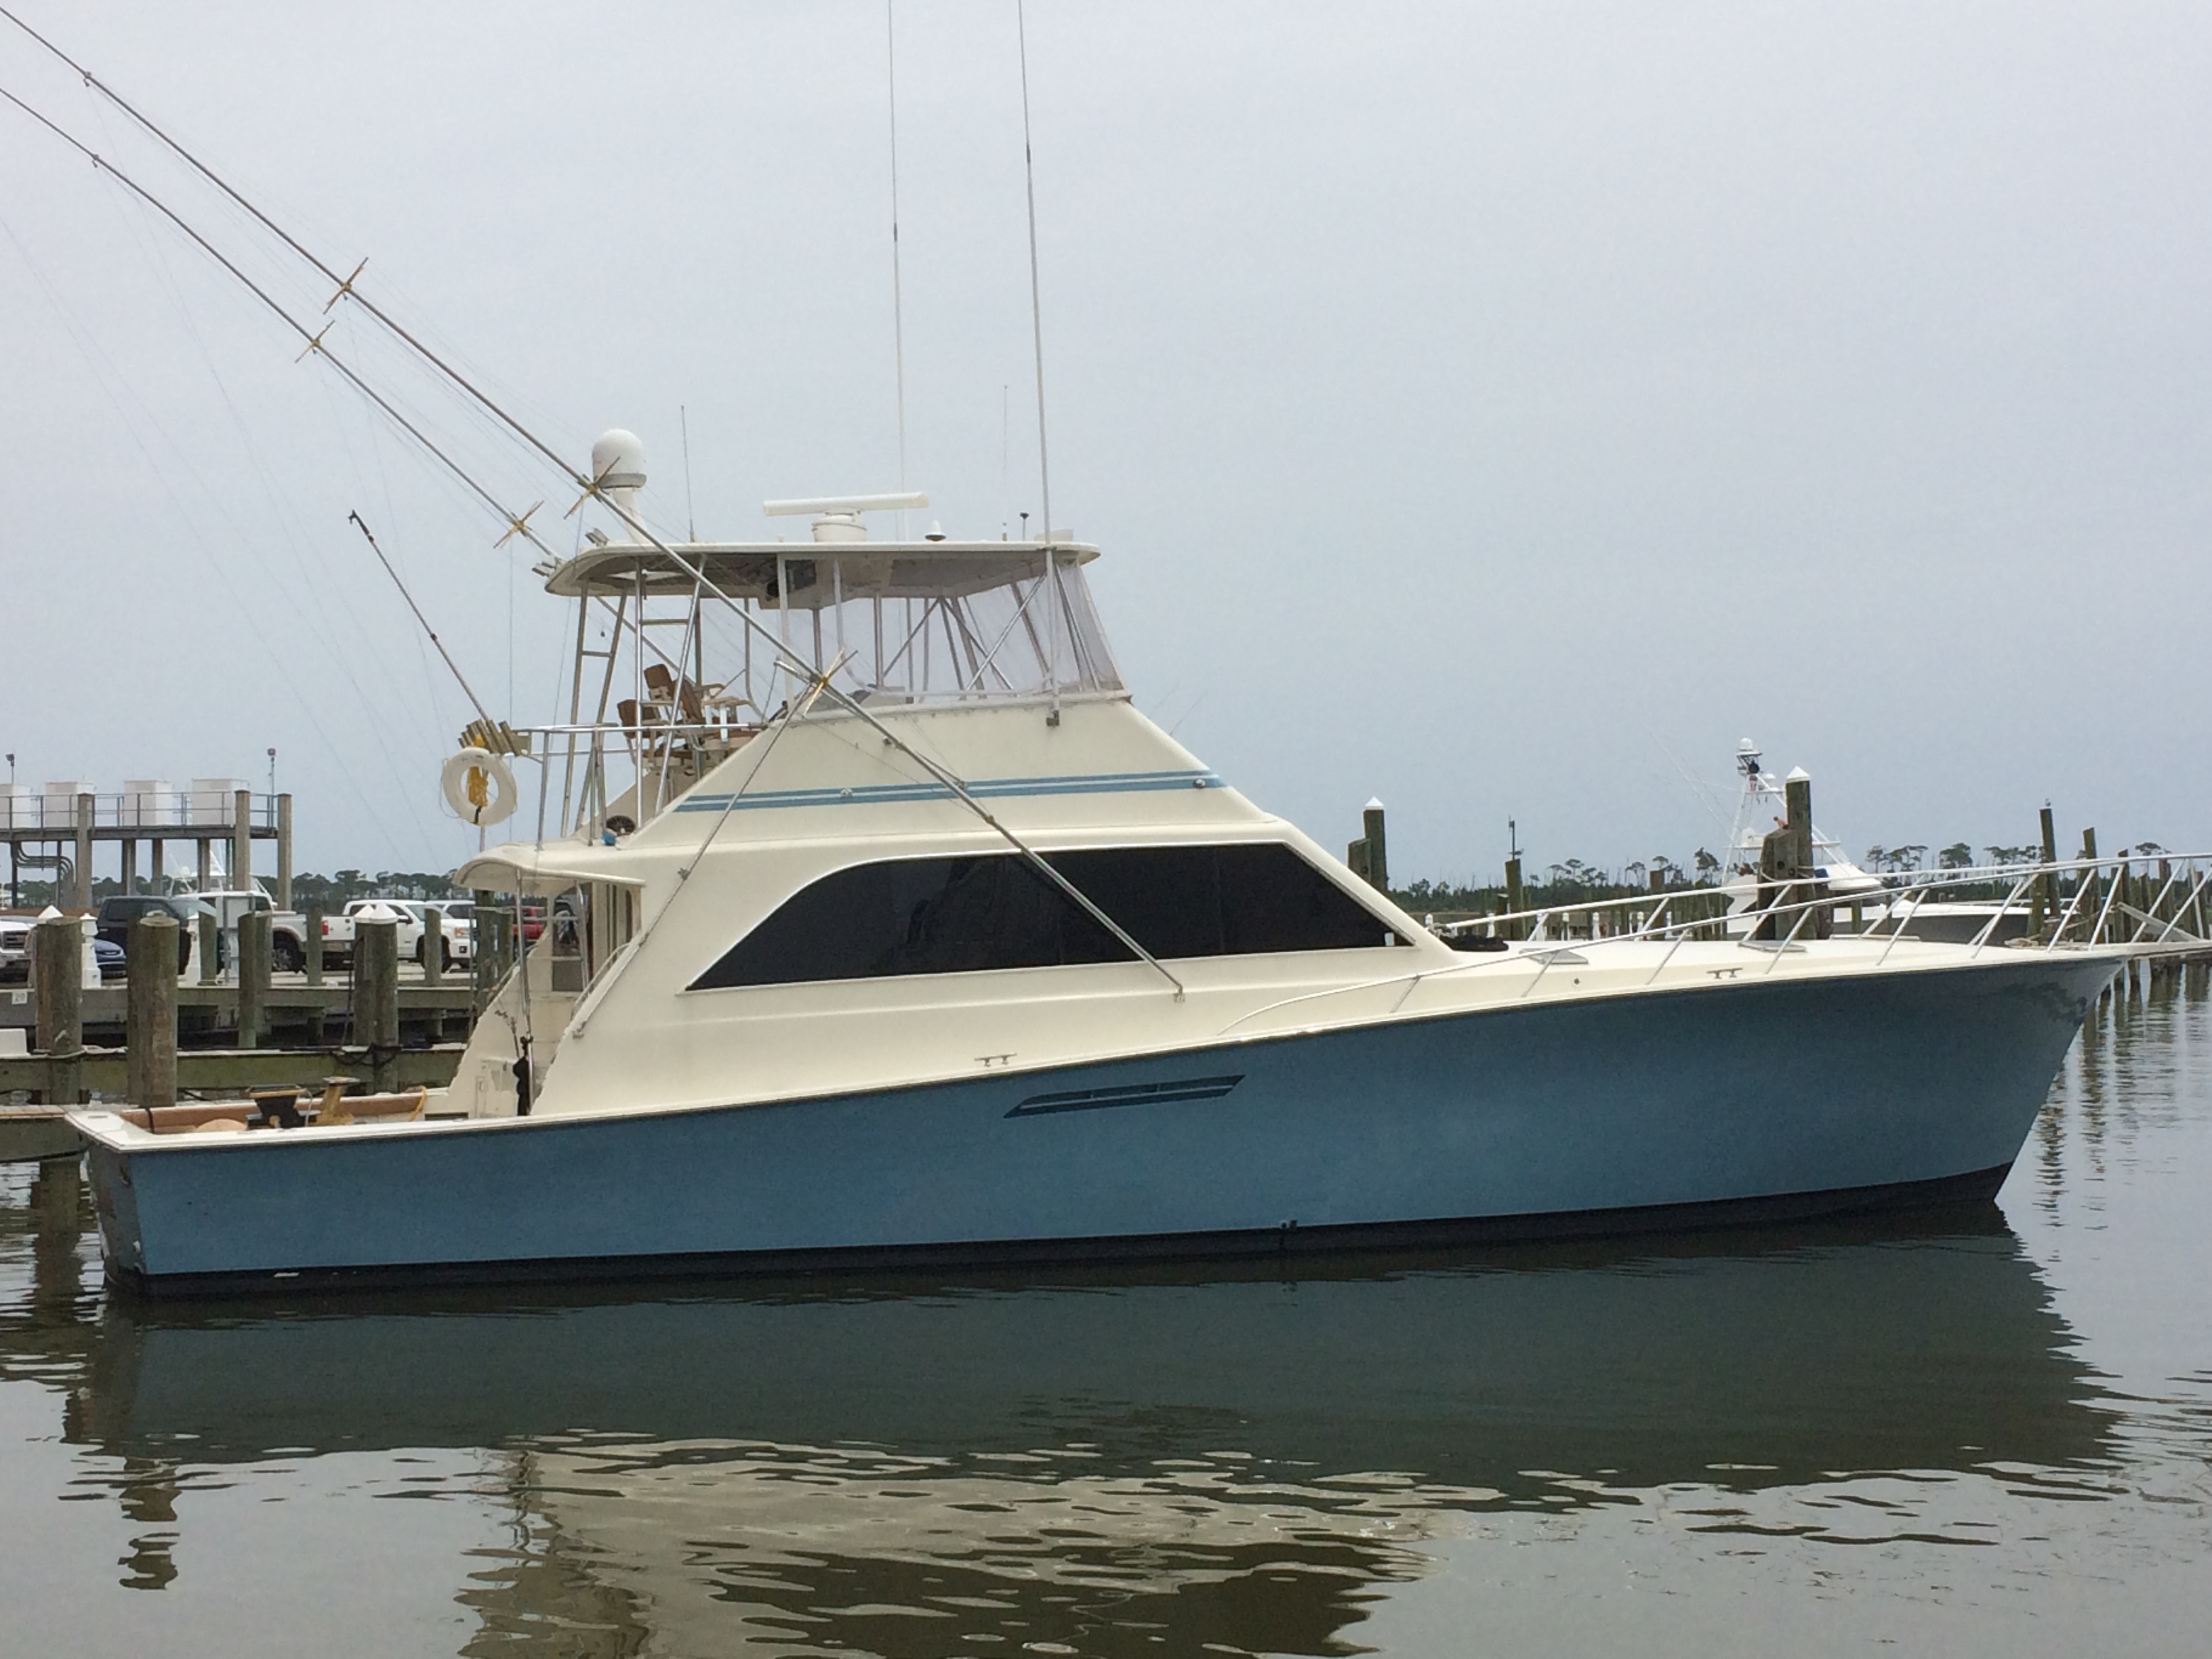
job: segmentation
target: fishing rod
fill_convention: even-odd
[[[677,552],[611,493],[606,483],[616,461],[595,476],[576,469],[533,432],[363,296],[354,284],[367,260],[343,279],[173,139],[3,5],[0,13],[167,145],[309,264],[339,285],[325,310],[349,297],[556,469],[580,493],[563,516],[572,516],[589,500],[597,501],[732,612],[772,648],[772,659],[799,684],[814,678],[779,638],[695,563]],[[20,98],[0,87],[1,94],[159,211],[307,343],[301,356],[319,355],[504,519],[510,528],[501,543],[519,534],[557,563],[558,558],[527,523],[542,502],[516,515],[322,343],[331,325],[312,332],[167,204]],[[1048,879],[1171,985],[1179,1001],[1185,994],[1180,980],[1076,885],[992,814],[955,774],[924,755],[840,688],[824,684],[822,693],[843,711],[859,718],[942,785]],[[1058,687],[1054,682],[1052,721],[1058,723]],[[1048,577],[1052,572],[1052,550],[1047,546]]]
[[[326,315],[342,298],[352,301],[518,435],[580,483],[582,479],[559,456],[493,400],[361,291],[356,283],[368,262],[365,258],[343,277],[188,149],[82,64],[4,6],[0,6],[0,15],[81,76],[90,87],[155,137],[337,287],[324,307]]]
[[[306,343],[301,358],[313,354],[324,359],[383,414],[436,459],[510,526],[505,540],[520,534],[550,558],[558,558],[526,523],[541,502],[517,515],[364,380],[324,342],[333,324],[315,331],[302,323],[165,201],[16,94],[0,86],[0,99],[17,107],[161,215],[277,317]]]

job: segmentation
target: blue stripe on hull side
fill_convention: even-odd
[[[688,796],[673,809],[678,811],[715,811],[852,805],[892,804],[956,799],[951,787],[933,781],[907,783],[811,788],[746,793]],[[1137,793],[1225,787],[1218,775],[1206,769],[1160,772],[1050,776],[972,781],[963,786],[973,798],[981,799]]]

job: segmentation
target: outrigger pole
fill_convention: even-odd
[[[559,453],[362,295],[355,283],[367,261],[343,279],[154,124],[3,6],[0,15],[22,29],[193,167],[292,250],[339,286],[325,310],[342,298],[352,299],[557,470],[581,492],[564,518],[594,499],[696,582],[699,592],[713,595],[771,647],[775,662],[799,685],[817,678],[786,651],[783,642],[694,563],[665,542],[603,487],[605,475],[590,476],[571,466]],[[446,466],[510,526],[507,538],[520,535],[553,560],[558,558],[527,524],[537,506],[516,515],[322,343],[330,325],[312,332],[173,209],[30,105],[0,88],[3,97],[154,207],[307,342],[301,356],[319,355],[338,369],[343,377]],[[1186,994],[1181,981],[1089,896],[981,805],[956,775],[920,752],[855,699],[824,683],[820,692],[846,712],[858,717],[941,784],[1054,885],[1171,986],[1179,1002]],[[1049,523],[1046,526],[1047,577],[1054,570]],[[1058,722],[1057,676],[1053,684],[1054,721]],[[784,717],[795,718],[796,702]]]

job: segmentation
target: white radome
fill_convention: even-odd
[[[641,489],[647,482],[644,446],[637,436],[626,429],[614,428],[603,433],[593,443],[592,453],[592,478],[605,489]]]

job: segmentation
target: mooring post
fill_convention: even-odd
[[[288,792],[276,797],[276,908],[281,911],[290,911],[292,908],[293,863],[293,840],[292,836],[293,796]]]
[[[94,794],[80,792],[76,797],[74,894],[73,905],[79,909],[91,909],[93,837],[95,803]]]
[[[2094,870],[2084,870],[2079,879],[2080,905],[2077,915],[2083,929],[2081,938],[2094,944],[2098,909],[2101,902],[2101,884]],[[2081,859],[2092,861],[2097,858],[2096,833],[2093,826],[2084,830]]]
[[[379,1093],[392,1093],[396,1077],[396,1059],[399,1040],[397,924],[389,921],[362,921],[356,925],[353,983],[355,1040],[367,1049],[372,1090]]]
[[[126,1098],[132,1106],[149,1108],[173,1105],[176,1101],[179,923],[170,916],[153,915],[134,918],[130,926],[127,945],[128,976],[126,1011]]]
[[[268,1029],[268,1000],[271,969],[273,924],[270,911],[247,911],[241,914],[238,924],[237,1042],[239,1048],[258,1048],[264,1046]]]
[[[33,933],[33,970],[36,1003],[36,1033],[39,1048],[47,1057],[47,1088],[41,1092],[42,1104],[72,1105],[83,1103],[81,1066],[83,928],[76,918],[59,917],[38,922]]]
[[[1784,889],[1789,902],[1802,903],[1816,902],[1826,897],[1825,885],[1818,881],[1809,775],[1799,767],[1785,778],[1785,811],[1790,846],[1791,884]],[[1792,921],[1800,938],[1825,939],[1832,935],[1832,916],[1825,905],[1812,909],[1801,926]],[[1785,937],[1791,929],[1783,926],[1776,937]]]
[[[197,918],[198,969],[198,981],[204,985],[215,983],[219,976],[220,939],[218,919],[211,909],[200,912]]]
[[[435,987],[442,983],[444,951],[443,915],[436,907],[426,905],[424,910],[424,926],[420,945],[425,985]]]
[[[320,902],[310,902],[301,918],[304,982],[312,990],[319,992],[325,982],[324,955],[325,915]],[[325,1039],[325,1009],[319,995],[303,1008],[307,1029],[305,1039],[307,1047],[320,1048]]]
[[[1521,858],[1516,854],[1509,858],[1505,866],[1505,886],[1506,907],[1509,913],[1518,913],[1526,908],[1525,893]],[[1526,921],[1517,921],[1508,925],[1509,936],[1515,939],[1527,938]]]
[[[1389,890],[1385,813],[1382,803],[1378,799],[1370,799],[1363,811],[1363,823],[1367,854],[1365,875],[1369,882],[1377,890],[1387,893]]]
[[[2047,916],[2055,917],[2059,911],[2056,874],[2047,870],[2033,884],[2034,890],[2031,937],[2040,939]],[[2047,801],[2040,812],[2040,837],[2041,860],[2046,866],[2056,863],[2056,841],[2053,812]]]
[[[246,788],[234,791],[232,828],[231,869],[228,886],[234,890],[249,891],[252,886],[252,792]]]

